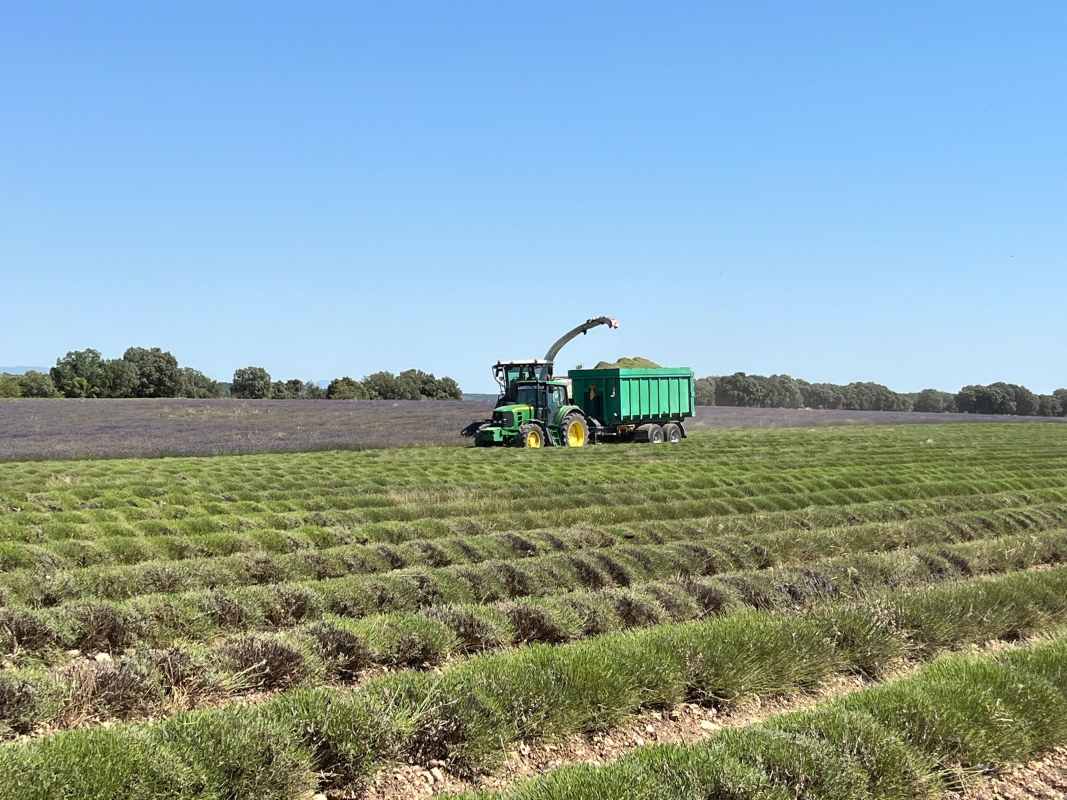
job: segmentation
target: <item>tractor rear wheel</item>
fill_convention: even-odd
[[[680,442],[682,438],[681,428],[675,423],[669,423],[663,426],[663,433],[665,441],[672,444],[675,444]]]
[[[586,421],[580,414],[572,413],[566,416],[560,426],[560,437],[562,444],[566,447],[583,447],[588,443],[589,431]]]
[[[543,431],[537,424],[527,423],[521,426],[519,430],[519,435],[516,443],[518,447],[535,448],[542,448],[545,444]]]

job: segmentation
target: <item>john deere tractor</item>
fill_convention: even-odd
[[[617,320],[605,316],[588,320],[562,336],[549,348],[544,358],[497,362],[493,367],[493,376],[502,389],[491,419],[471,424],[463,434],[473,436],[477,446],[505,445],[535,448],[550,446],[583,447],[593,440],[594,424],[580,406],[572,404],[570,396],[570,379],[553,379],[553,364],[558,352],[571,340],[593,328],[602,325],[615,329],[619,324]]]
[[[473,437],[477,446],[505,445],[536,448],[548,446],[578,447],[601,442],[677,443],[686,437],[684,421],[693,415],[695,407],[695,379],[691,368],[648,365],[600,364],[595,368],[570,370],[566,378],[553,377],[553,362],[560,349],[578,335],[600,325],[617,328],[619,323],[607,316],[589,320],[570,331],[554,343],[543,358],[501,362],[494,365],[493,374],[502,389],[491,419],[472,423],[462,433]]]

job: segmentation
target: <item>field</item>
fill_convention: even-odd
[[[458,432],[471,421],[488,417],[492,406],[488,400],[431,401],[203,400],[0,400],[0,459],[84,458],[91,457],[137,457],[377,448],[413,445],[466,445]],[[1067,419],[954,414],[700,407],[688,425],[693,430],[741,427],[812,427],[830,425],[972,422],[1063,422]]]
[[[722,430],[701,426],[680,446],[625,445],[546,451],[433,447],[141,459],[7,461],[0,472],[0,800],[364,798],[382,800],[447,795],[484,800],[735,798],[839,800],[1010,794],[1030,786],[1060,797],[1067,782],[1067,726],[1067,425],[1047,424],[809,426]]]

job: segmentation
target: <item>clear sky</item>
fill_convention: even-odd
[[[414,366],[456,377],[469,392],[492,389],[487,366],[499,357],[539,356],[559,334],[591,315],[616,315],[620,331],[597,330],[563,352],[562,366],[634,354],[708,373],[785,372],[814,380],[874,379],[901,391],[1004,379],[1044,392],[1067,384],[1067,7],[1062,2],[573,3],[8,3],[0,21],[0,364],[48,364],[67,350],[91,346],[115,357],[128,345],[161,346],[218,379],[247,364],[265,365],[276,378],[321,378]]]

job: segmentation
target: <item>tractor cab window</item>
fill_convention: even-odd
[[[524,404],[537,407],[537,391],[538,387],[534,384],[519,384],[516,389],[516,402],[519,404]]]
[[[548,407],[550,415],[554,415],[564,403],[563,387],[559,386],[549,386]]]

